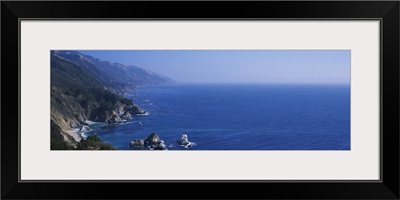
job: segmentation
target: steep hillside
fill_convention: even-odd
[[[136,114],[144,114],[146,111],[136,105],[130,100],[119,95],[120,93],[133,88],[144,85],[165,84],[172,83],[172,80],[137,67],[129,67],[118,64],[114,64],[91,57],[83,55],[77,52],[69,51],[51,51],[51,149],[78,149],[82,147],[86,147],[81,141],[80,133],[72,130],[77,129],[83,130],[87,129],[87,121],[93,121],[109,123],[123,123]],[[107,148],[110,146],[105,144],[102,146],[96,138],[96,147],[88,147],[86,149]]]
[[[97,58],[87,55],[82,54],[76,51],[52,51],[53,54],[79,66],[84,69],[92,75],[101,82],[104,86],[116,91],[120,92],[124,90],[133,88],[137,86],[148,85],[152,85],[167,84],[174,83],[174,81],[167,77],[136,66],[113,63],[106,61],[101,60]]]

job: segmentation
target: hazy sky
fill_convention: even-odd
[[[209,50],[87,50],[78,52],[96,57],[103,60],[125,64],[138,66],[167,76],[179,82],[203,83],[290,83],[345,84],[350,84],[350,50],[323,50],[321,51],[301,50]]]

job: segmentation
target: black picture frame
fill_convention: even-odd
[[[113,1],[1,1],[1,62],[2,86],[1,167],[1,199],[149,199],[167,198],[171,199],[206,198],[248,199],[252,198],[279,199],[399,199],[399,59],[399,15],[400,5],[399,1],[280,1],[255,1],[251,2],[231,1],[220,1],[216,2],[206,1],[197,2],[181,1],[168,2],[164,1]],[[28,19],[179,19],[185,20],[242,19],[334,19],[338,20],[357,19],[381,19],[381,92],[381,167],[382,180],[377,182],[364,181],[350,182],[343,181],[335,182],[302,181],[294,182],[281,181],[265,182],[195,181],[173,182],[167,181],[129,182],[93,182],[66,181],[54,183],[44,182],[19,182],[19,148],[18,132],[21,128],[19,122],[21,109],[20,104],[19,45],[19,23],[21,18]],[[164,187],[168,187],[169,193],[156,191],[163,191]]]

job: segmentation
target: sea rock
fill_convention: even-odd
[[[192,148],[194,144],[194,143],[189,141],[188,138],[189,137],[185,134],[183,134],[179,140],[177,142],[179,145],[184,147],[185,148]]]
[[[145,144],[145,141],[143,140],[132,140],[130,143],[130,147],[133,148],[143,148]]]
[[[167,146],[165,145],[164,141],[161,140],[159,144],[158,142],[158,146],[157,144],[154,148],[154,150],[167,150]]]
[[[190,144],[189,139],[188,141],[188,136],[185,134],[183,134],[179,140],[176,142],[180,145],[185,145],[185,146]]]
[[[151,150],[167,150],[167,146],[165,145],[163,141],[155,145],[152,145],[148,146],[148,149]]]
[[[167,150],[167,146],[164,142],[164,141],[160,139],[158,135],[155,133],[153,133],[145,139],[143,140],[132,140],[130,143],[130,147],[134,149],[141,148],[139,149],[143,149],[145,147],[150,150]]]
[[[152,133],[151,135],[147,137],[145,141],[147,142],[148,146],[154,145],[158,145],[161,141],[159,137],[156,133]]]

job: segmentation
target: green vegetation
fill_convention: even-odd
[[[51,143],[51,150],[117,150],[110,144],[102,141],[96,136],[89,136],[85,139],[83,139],[79,142],[69,142],[62,140],[52,140]]]
[[[93,120],[105,120],[107,113],[111,113],[118,101],[127,105],[133,105],[132,101],[110,91],[96,78],[79,65],[61,58],[55,55],[51,55],[51,107],[52,111],[51,130],[51,149],[58,150],[74,150],[72,149],[89,150],[99,149],[109,150],[116,149],[109,144],[104,142],[95,136],[91,136],[79,143],[75,142],[74,139],[62,131],[59,123],[65,121],[64,127],[71,126],[71,121],[78,125],[82,121],[86,119]],[[65,141],[63,135],[69,138]]]
[[[61,94],[72,97],[78,99],[81,106],[84,107],[88,106],[90,102],[96,103],[101,101],[103,105],[108,108],[113,105],[118,101],[124,99],[123,97],[115,94],[104,87],[99,80],[98,80],[88,72],[81,68],[75,64],[62,59],[52,54],[51,65],[51,78],[52,94]],[[53,95],[51,96],[56,98],[54,100],[58,102],[62,102],[61,96]]]
[[[91,120],[99,119],[104,120],[106,112],[112,113],[110,112],[115,109],[115,105],[118,101],[126,105],[134,105],[131,100],[114,93],[112,90],[108,89],[97,78],[80,66],[74,63],[59,57],[53,54],[51,57],[51,92],[52,112],[56,111],[62,115],[70,118],[81,119],[85,118]]]
[[[97,136],[93,135],[92,136],[88,136],[86,139],[82,139],[80,143],[78,143],[77,148],[79,150],[115,150],[115,149],[111,144],[103,142]]]
[[[79,66],[71,62],[62,59],[52,54],[51,65],[51,97],[52,105],[58,106],[60,113],[74,113],[73,110],[79,109],[75,107],[69,109],[64,105],[71,106],[77,104],[79,104],[81,108],[87,111],[90,109],[96,109],[99,110],[93,114],[97,114],[115,109],[115,105],[118,101],[126,105],[133,105],[133,102],[129,99],[125,98],[110,91],[103,86],[99,80],[98,80],[88,72]],[[88,118],[94,118],[97,116],[85,116]],[[76,101],[78,102],[71,102]]]
[[[74,150],[74,148],[67,142],[63,140],[52,140],[51,143],[51,150]]]

